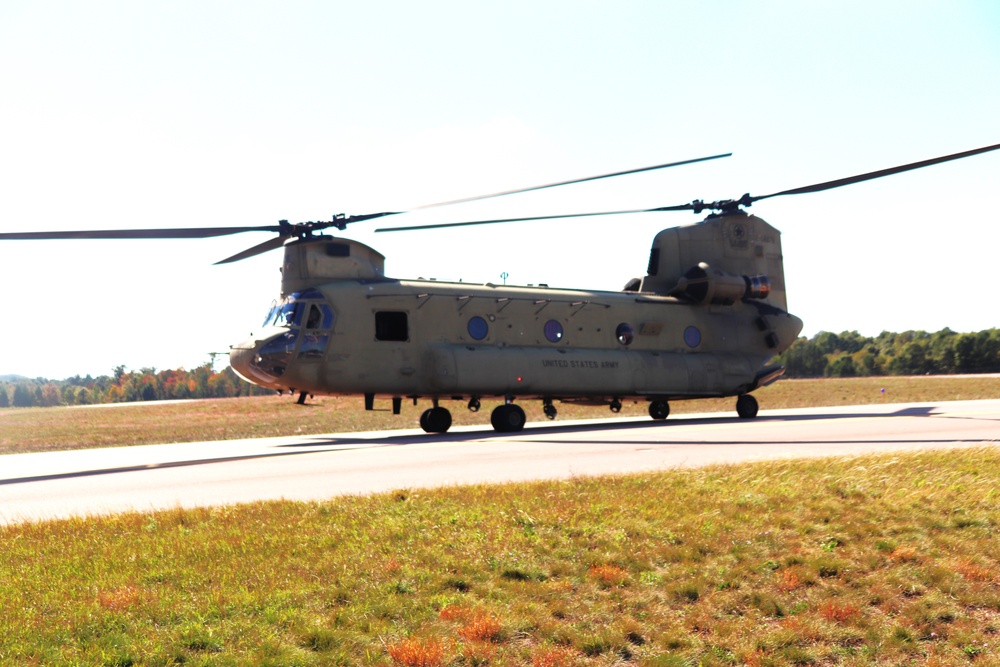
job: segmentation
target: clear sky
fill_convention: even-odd
[[[769,193],[1000,142],[1000,2],[982,1],[641,2],[531,1],[477,2],[60,2],[0,0],[0,231],[265,225],[411,207],[467,196],[726,152],[734,157],[675,169],[399,216],[393,224],[660,206]],[[805,332],[857,330],[866,335],[911,329],[973,331],[1000,326],[997,193],[1000,170],[999,152],[823,193],[770,199],[750,209],[782,231],[790,310],[805,320]],[[55,378],[110,372],[113,367],[193,368],[257,328],[279,288],[280,250],[224,267],[212,263],[267,239],[262,233],[208,240],[0,242],[0,372]],[[683,212],[376,235],[377,223],[355,224],[345,233],[382,251],[390,276],[512,282],[615,290],[645,271],[650,241],[660,228],[698,221]]]

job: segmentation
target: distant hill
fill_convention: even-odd
[[[0,382],[16,382],[30,379],[28,377],[12,374],[6,375],[0,375]]]

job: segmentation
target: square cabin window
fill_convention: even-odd
[[[408,314],[404,312],[386,311],[375,312],[376,340],[383,341],[408,341]]]

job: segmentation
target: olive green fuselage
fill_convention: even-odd
[[[284,371],[270,383],[264,378],[249,378],[274,388],[319,393],[363,393],[432,397],[461,396],[504,396],[564,398],[635,397],[687,397],[733,395],[752,390],[767,361],[793,341],[802,325],[796,317],[756,302],[738,302],[732,305],[691,305],[673,297],[633,292],[612,292],[416,281],[374,281],[342,280],[315,287],[314,298],[300,299],[303,307],[323,300],[333,311],[333,325],[327,330],[297,326],[266,328],[256,338],[260,342],[280,331],[297,331],[297,338],[328,336],[322,355],[301,353],[302,341],[297,341]],[[252,340],[238,347],[253,348]]]

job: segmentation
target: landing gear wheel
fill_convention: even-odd
[[[518,405],[512,404],[505,404],[494,409],[491,415],[491,423],[496,432],[516,432],[522,430],[526,421],[526,416],[523,410]]]
[[[736,409],[740,418],[745,419],[751,419],[756,417],[759,409],[758,402],[752,395],[746,394],[739,396],[736,403]]]
[[[609,407],[611,412],[616,414],[619,413],[622,408],[622,404],[620,400],[616,399],[611,401]]]
[[[545,403],[543,406],[543,411],[547,419],[552,420],[556,418],[557,414],[557,410],[553,404],[549,403]]]
[[[663,400],[655,400],[650,402],[649,407],[649,415],[655,420],[664,420],[668,417],[670,410],[668,402]]]
[[[469,411],[474,412],[478,412],[481,406],[480,400],[474,397],[469,400],[467,407]]]
[[[445,408],[439,407],[435,407],[426,410],[421,414],[420,421],[420,426],[425,432],[432,433],[446,433],[452,424],[452,418],[450,412]]]

